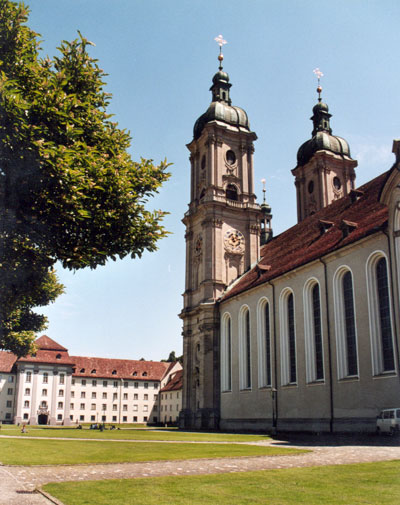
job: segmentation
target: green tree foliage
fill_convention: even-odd
[[[139,257],[145,250],[154,251],[158,240],[167,234],[161,224],[164,213],[160,211],[149,212],[145,207],[147,201],[168,177],[166,161],[157,166],[150,160],[133,161],[128,151],[131,139],[127,132],[120,129],[107,112],[110,95],[104,91],[104,72],[86,50],[93,44],[79,34],[79,38],[71,42],[62,41],[58,57],[41,58],[38,35],[25,25],[29,12],[24,5],[5,0],[0,0],[0,266],[1,270],[0,291],[0,347],[22,354],[30,347],[34,332],[42,330],[45,320],[29,309],[52,302],[62,290],[51,267],[59,260],[64,268],[75,269],[104,265],[108,258]]]
[[[178,356],[177,358],[175,351],[171,351],[167,359],[166,360],[162,359],[161,362],[174,363],[178,361],[179,363],[183,364],[183,356]]]

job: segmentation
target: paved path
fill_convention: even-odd
[[[47,505],[51,503],[45,498],[37,494],[25,494],[44,484],[50,482],[93,480],[124,478],[151,477],[170,475],[186,475],[239,472],[260,470],[342,464],[400,459],[400,445],[398,441],[384,437],[361,441],[333,439],[320,439],[315,443],[310,443],[313,439],[298,439],[291,442],[274,440],[271,445],[295,447],[312,450],[312,452],[298,455],[249,457],[250,458],[228,458],[176,461],[112,464],[45,466],[29,467],[17,466],[0,466],[0,505]]]

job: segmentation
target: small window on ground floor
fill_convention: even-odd
[[[127,416],[123,416],[123,422],[127,422]]]
[[[133,416],[133,422],[137,422],[137,416]]]
[[[96,419],[95,420],[95,415],[91,415],[90,419],[91,421],[95,421]]]
[[[57,417],[57,419],[58,421],[62,421],[62,414],[58,414]]]
[[[84,421],[85,420],[85,416],[84,415],[80,415],[80,421]]]
[[[117,421],[117,416],[112,416],[112,421],[115,422]]]
[[[24,413],[23,418],[24,420],[28,420],[29,418],[29,417],[28,413]]]

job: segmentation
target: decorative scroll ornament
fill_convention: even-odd
[[[202,237],[200,234],[195,241],[194,252],[196,256],[200,256],[202,252]]]

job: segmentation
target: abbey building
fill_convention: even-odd
[[[186,229],[186,280],[183,311],[184,373],[183,409],[180,415],[180,426],[185,427],[234,429],[267,429],[325,431],[374,431],[376,417],[381,408],[400,406],[399,362],[400,207],[400,140],[393,143],[395,163],[388,171],[356,190],[356,160],[352,159],[348,142],[332,133],[328,106],[319,99],[313,110],[312,137],[299,148],[296,167],[292,170],[297,196],[298,224],[275,237],[272,233],[272,211],[267,203],[257,204],[254,192],[253,143],[258,137],[251,130],[246,112],[231,102],[229,76],[221,66],[211,82],[212,103],[196,122],[190,145],[191,187],[189,208],[183,219]]]
[[[19,423],[49,425],[77,425],[81,423],[137,423],[142,424],[175,423],[181,407],[181,366],[179,362],[172,363],[138,360],[116,359],[76,356],[71,356],[67,349],[44,334],[36,340],[37,351],[35,355],[19,358],[11,352],[0,351],[0,423]]]

